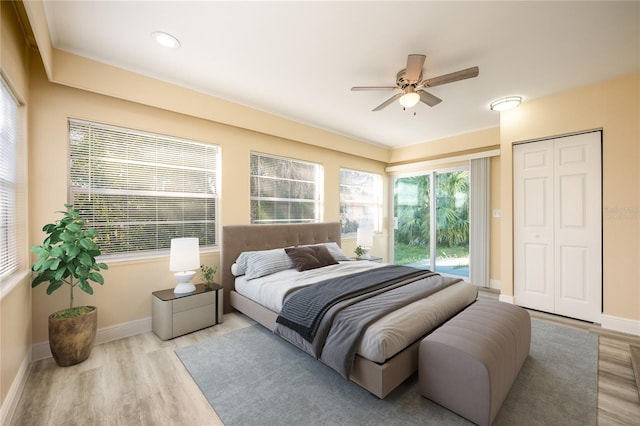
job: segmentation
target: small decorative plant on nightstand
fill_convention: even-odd
[[[217,269],[215,266],[211,267],[205,265],[201,265],[200,268],[201,268],[202,276],[205,281],[205,287],[206,289],[210,289],[212,288],[212,284],[214,284],[214,279]]]
[[[356,256],[357,259],[360,259],[363,255],[365,252],[364,247],[363,249],[361,245],[359,245],[355,248],[354,252]]]

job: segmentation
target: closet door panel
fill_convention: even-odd
[[[541,142],[514,146],[514,300],[519,305],[548,312],[554,309],[554,282],[553,211],[553,141]]]
[[[592,322],[600,322],[602,259],[601,240],[601,154],[600,133],[596,132],[561,138],[555,141],[554,166],[555,182],[555,202],[558,207],[555,213],[555,229],[556,263],[555,280],[556,292],[555,313]]]

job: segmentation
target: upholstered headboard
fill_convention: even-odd
[[[292,224],[270,225],[235,225],[223,226],[222,233],[222,249],[220,259],[222,285],[224,289],[224,313],[232,311],[229,303],[230,297],[229,293],[234,289],[234,277],[231,271],[231,266],[240,254],[245,251],[265,250],[275,248],[330,242],[341,244],[341,226],[339,222],[331,222],[327,223]]]

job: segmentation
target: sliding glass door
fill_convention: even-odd
[[[393,248],[395,264],[416,266],[431,270],[431,262],[430,234],[431,174],[405,177],[394,178],[394,193],[393,197],[394,219],[394,244]]]
[[[435,235],[436,245],[435,270],[434,271],[469,278],[469,176],[468,169],[435,174],[436,185],[435,198]]]
[[[426,173],[394,178],[393,187],[394,216],[393,247],[395,264],[408,265],[431,270],[444,274],[469,278],[469,172],[467,167],[434,171]]]

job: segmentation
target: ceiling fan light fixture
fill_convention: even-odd
[[[165,32],[156,31],[151,33],[151,37],[159,44],[164,47],[171,48],[180,48],[180,43],[178,39],[172,35]]]
[[[400,104],[405,108],[410,108],[415,106],[420,100],[420,96],[418,93],[414,92],[409,92],[404,94],[399,98],[399,100]]]
[[[523,99],[519,96],[509,96],[493,101],[490,105],[490,109],[494,111],[503,111],[511,109],[519,106]]]

